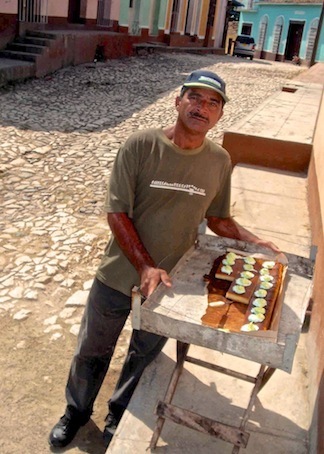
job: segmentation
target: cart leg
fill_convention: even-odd
[[[258,391],[259,393],[267,383],[270,379],[274,373],[276,369],[275,368],[271,368],[269,367],[264,373],[262,380],[262,382]]]
[[[263,379],[265,374],[266,366],[262,365],[256,378],[256,381],[251,393],[250,400],[247,408],[244,413],[240,426],[240,430],[244,431],[253,406],[257,395],[260,390],[263,383]],[[236,446],[235,445],[232,451],[232,454],[236,454],[239,453],[240,447]]]
[[[183,343],[177,340],[177,362],[172,374],[165,396],[163,402],[168,404],[171,403],[178,382],[181,374],[186,356],[190,346],[190,344]],[[160,436],[165,420],[163,417],[159,417],[157,420],[156,426],[151,439],[150,445],[150,449],[154,450]]]

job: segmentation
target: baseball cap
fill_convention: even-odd
[[[186,88],[194,87],[198,87],[211,89],[215,91],[220,94],[225,102],[230,101],[226,95],[226,84],[223,79],[218,76],[217,74],[210,71],[202,70],[196,70],[191,73],[187,78],[184,83],[181,92],[183,93]]]

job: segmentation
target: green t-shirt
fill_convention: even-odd
[[[201,148],[184,150],[178,147],[169,140],[161,129],[149,129],[133,134],[120,149],[115,160],[109,183],[105,206],[107,212],[124,212],[131,218],[144,245],[158,267],[162,268],[169,272],[183,255],[195,242],[199,225],[207,215],[224,218],[229,216],[230,198],[231,163],[229,155],[222,147],[206,138]],[[129,296],[133,285],[139,285],[140,279],[136,270],[120,249],[113,236],[108,244],[97,272],[97,278],[105,284]]]

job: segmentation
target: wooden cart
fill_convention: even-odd
[[[206,310],[207,302],[206,282],[202,278],[210,269],[216,257],[220,256],[229,248],[254,253],[259,252],[264,253],[269,251],[248,243],[206,235],[200,235],[196,245],[186,253],[172,272],[173,287],[169,289],[162,285],[142,304],[140,295],[134,288],[133,297],[133,329],[141,329],[177,340],[177,361],[163,401],[157,403],[156,412],[158,416],[156,427],[151,440],[150,449],[155,448],[166,419],[221,439],[233,444],[233,453],[237,453],[241,447],[247,447],[249,435],[245,428],[257,394],[267,382],[277,368],[290,373],[298,340],[311,293],[311,282],[313,263],[308,259],[286,253],[289,263],[281,295],[279,318],[269,331],[261,333],[242,333],[226,332],[203,325],[201,319]],[[223,373],[254,384],[248,404],[239,427],[221,423],[188,410],[172,405],[172,401],[185,361]],[[260,364],[259,373],[254,377],[194,358],[187,355],[191,343],[250,360]]]

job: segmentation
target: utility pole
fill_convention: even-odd
[[[317,32],[315,38],[314,45],[310,62],[310,67],[314,65],[315,63],[316,55],[319,42],[319,40],[322,28],[324,15],[324,2],[323,0],[321,12],[318,25]]]

